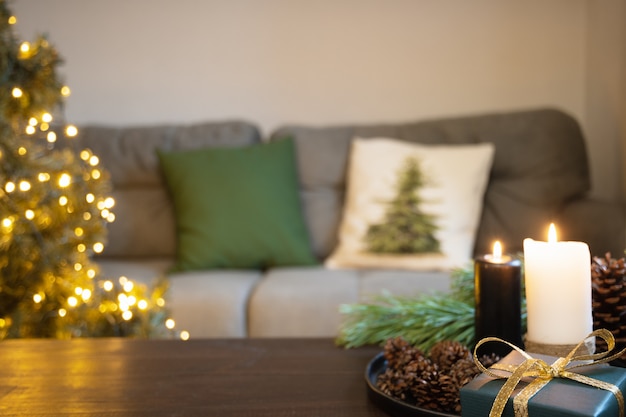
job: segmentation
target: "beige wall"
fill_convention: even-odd
[[[615,53],[619,53],[619,49],[621,45],[621,70],[618,76],[620,81],[616,85],[619,107],[617,111],[619,120],[618,126],[619,130],[618,135],[621,146],[621,157],[619,163],[622,171],[622,198],[626,200],[626,164],[623,162],[626,161],[626,0],[614,0],[617,5],[615,12],[618,17],[618,24],[621,29],[618,35],[622,43],[618,42]]]
[[[611,198],[622,194],[621,139],[616,136],[624,124],[623,94],[619,112],[615,107],[616,92],[603,93],[604,81],[624,92],[624,75],[615,77],[613,66],[624,67],[624,40],[606,44],[605,39],[624,29],[611,13],[623,8],[623,0],[527,0],[523,2],[503,2],[499,0],[446,1],[434,0],[182,0],[15,0],[12,6],[19,19],[18,30],[26,39],[38,32],[47,32],[67,61],[63,71],[74,92],[67,105],[67,118],[76,123],[90,122],[124,124],[244,118],[258,123],[266,132],[285,122],[314,123],[380,122],[547,106],[562,108],[580,120],[589,138],[595,195]],[[609,62],[612,69],[608,75],[604,62]],[[621,58],[612,57],[618,47]]]
[[[622,184],[623,186],[622,190],[623,190],[622,196],[626,199],[626,129],[626,91],[622,96],[622,111],[620,112],[622,116],[622,158],[623,180]],[[626,89],[626,39],[622,43],[622,91]],[[622,21],[626,23],[626,7],[622,1]],[[626,31],[622,26],[624,33]],[[626,38],[626,34],[624,34],[624,38]]]
[[[623,163],[626,146],[626,53],[626,0],[590,0],[588,4],[586,88],[586,118],[585,133],[589,140],[591,165],[595,168],[592,172],[595,191],[605,196],[618,198],[623,195],[626,174]]]
[[[626,161],[626,29],[626,25],[622,24],[622,30],[621,37],[622,35],[621,51],[622,61],[621,70],[621,107],[618,113],[621,115],[620,128],[621,158],[620,162],[622,169],[622,195],[626,200],[626,164],[623,162]],[[621,10],[622,22],[626,22],[626,0],[621,1]]]

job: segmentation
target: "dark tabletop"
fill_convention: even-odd
[[[70,340],[10,340],[0,342],[0,416],[245,416],[373,416],[387,416],[368,400],[364,372],[367,364],[381,349],[374,347],[347,350],[335,346],[331,339],[215,339],[180,341],[173,340],[95,339]]]

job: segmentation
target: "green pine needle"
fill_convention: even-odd
[[[337,340],[337,344],[350,348],[373,344],[381,344],[390,338],[401,336],[422,350],[427,352],[433,344],[440,340],[456,340],[469,346],[473,341],[474,335],[474,306],[445,295],[434,295],[415,298],[397,297],[384,293],[370,304],[360,304],[342,305],[339,311],[348,317]]]

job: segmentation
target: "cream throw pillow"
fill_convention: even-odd
[[[471,257],[495,149],[492,143],[457,145],[424,145],[387,138],[355,138],[352,144],[349,164],[347,192],[337,248],[326,261],[326,266],[333,268],[387,268],[433,270],[444,270],[465,265]]]

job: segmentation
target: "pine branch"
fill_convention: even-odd
[[[432,295],[415,298],[401,297],[396,297],[389,294],[384,294],[376,298],[372,304],[354,304],[341,306],[340,312],[348,317],[336,342],[340,345],[350,348],[371,344],[382,344],[389,338],[400,336],[424,351],[428,351],[433,344],[441,340],[456,340],[466,345],[472,345],[474,336],[474,310],[473,306],[463,301],[457,300],[447,295]]]

